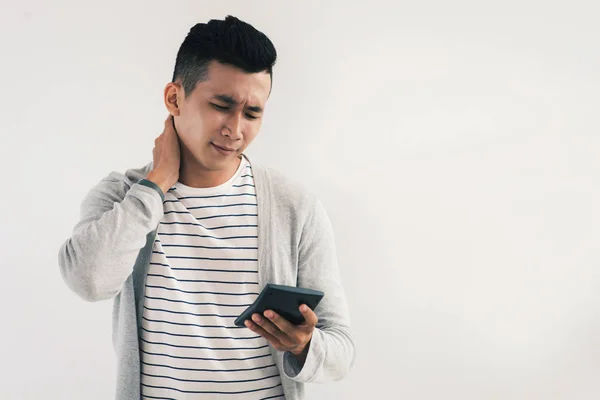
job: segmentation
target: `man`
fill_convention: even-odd
[[[250,160],[244,152],[259,132],[271,86],[276,50],[269,39],[250,25],[230,15],[225,19],[194,25],[178,51],[173,80],[165,86],[164,101],[169,114],[162,133],[155,141],[152,164],[120,174],[113,172],[94,187],[83,201],[79,223],[59,251],[59,265],[66,284],[88,302],[113,298],[113,340],[118,363],[117,399],[252,399],[302,399],[306,382],[325,382],[341,379],[349,371],[355,356],[345,296],[339,277],[332,229],[323,205],[313,196],[275,171]],[[322,290],[326,295],[314,311],[303,305],[299,306],[306,321],[295,326],[270,310],[254,315],[242,328],[232,322],[257,296],[268,282]]]

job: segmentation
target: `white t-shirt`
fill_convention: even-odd
[[[212,188],[191,188],[178,182],[165,195],[164,216],[160,223],[146,282],[141,341],[142,398],[157,399],[284,399],[279,371],[270,353],[266,340],[245,327],[236,327],[232,321],[258,297],[258,254],[257,201],[251,166],[243,156],[239,168],[229,181]]]

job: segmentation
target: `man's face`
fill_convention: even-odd
[[[183,88],[179,86],[177,97],[179,115],[175,117],[175,124],[181,143],[182,159],[197,165],[206,170],[215,171],[231,169],[232,165],[237,164],[239,157],[258,134],[262,121],[263,114],[270,90],[271,82],[270,76],[267,72],[249,73],[235,67],[213,61],[209,64],[207,80],[198,83],[188,99],[184,98]],[[219,150],[218,146],[232,151]]]

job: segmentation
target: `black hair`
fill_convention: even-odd
[[[251,25],[230,15],[223,20],[212,19],[207,23],[199,23],[192,27],[178,50],[172,82],[180,79],[184,89],[186,99],[192,93],[197,83],[208,79],[208,66],[211,61],[215,60],[223,64],[231,65],[249,73],[267,71],[272,79],[273,71],[277,56],[276,50],[270,39]]]

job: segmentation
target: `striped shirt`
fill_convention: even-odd
[[[257,200],[251,166],[243,156],[238,171],[226,182],[213,188],[191,188],[178,182],[165,195],[164,216],[159,225],[146,283],[141,332],[142,399],[284,399],[279,371],[270,353],[267,341],[244,327],[236,327],[232,322],[258,296]]]

